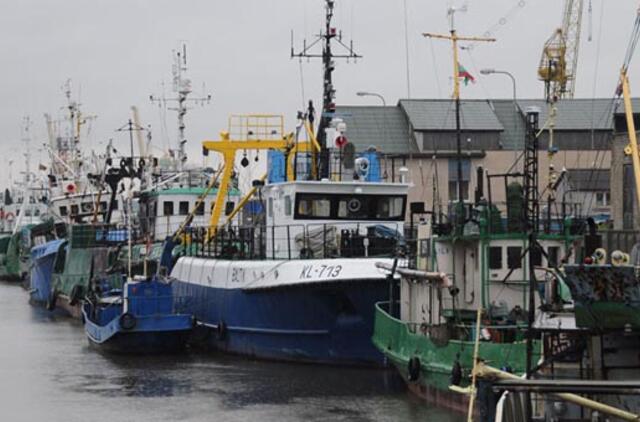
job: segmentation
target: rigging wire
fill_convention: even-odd
[[[406,71],[407,96],[407,98],[411,99],[411,94],[410,71],[410,61],[409,48],[408,25],[408,13],[407,0],[403,0],[404,14],[404,25],[405,47]]]
[[[628,69],[629,65],[634,53],[637,46],[638,40],[640,36],[640,9],[639,9],[636,17],[633,29],[629,43],[627,47],[623,64],[623,70],[626,72]]]
[[[433,72],[435,77],[436,85],[438,96],[438,98],[442,98],[442,96],[441,87],[439,82],[440,80],[437,63],[434,47],[433,39],[429,37],[429,43],[432,60]]]

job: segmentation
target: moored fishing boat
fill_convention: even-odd
[[[184,311],[184,302],[174,295],[171,283],[155,277],[149,280],[127,281],[122,285],[122,289],[111,289],[111,282],[95,283],[83,305],[82,315],[85,331],[91,345],[103,351],[124,354],[146,354],[178,352],[185,348],[193,326],[193,317]]]
[[[34,304],[46,305],[51,298],[51,282],[55,259],[61,247],[64,247],[65,239],[56,239],[35,247],[31,248],[31,267],[29,275],[30,284],[29,292],[30,298],[30,302]]]
[[[256,116],[236,116],[254,135],[251,140],[231,139],[226,134],[221,141],[206,142],[205,147],[215,151],[226,151],[224,171],[219,186],[210,227],[188,227],[182,236],[184,252],[170,272],[179,296],[187,297],[193,313],[205,335],[200,336],[206,346],[227,352],[268,359],[337,364],[382,365],[383,359],[372,343],[374,304],[388,296],[389,284],[387,275],[374,264],[381,260],[390,264],[402,243],[408,184],[383,182],[377,152],[351,153],[350,163],[343,149],[332,149],[331,180],[300,180],[310,178],[294,171],[293,161],[310,161],[307,154],[318,150],[312,132],[307,131],[310,140],[293,142],[293,135],[283,133],[281,116]],[[226,222],[218,223],[223,202],[230,184],[231,166],[236,152],[245,149],[271,149],[269,156],[270,175],[265,183],[256,181],[252,194],[265,204],[266,215],[251,225],[236,223],[228,217]],[[246,203],[248,195],[239,204]]]

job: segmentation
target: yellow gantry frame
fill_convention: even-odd
[[[221,153],[223,160],[223,168],[222,177],[215,201],[214,208],[211,213],[210,226],[207,235],[207,241],[213,235],[218,227],[224,201],[228,193],[237,152],[244,150],[278,150],[284,152],[286,157],[286,174],[288,180],[295,180],[294,158],[297,153],[312,152],[317,153],[320,148],[309,124],[305,120],[304,124],[308,140],[296,142],[292,132],[279,139],[230,139],[230,132],[220,132],[220,140],[203,140],[203,146],[206,150]],[[312,177],[315,177],[316,168],[312,166]]]
[[[631,155],[633,165],[636,189],[636,198],[638,202],[638,208],[640,211],[640,158],[636,132],[631,101],[629,83],[626,69],[621,70],[621,81],[624,104],[629,140],[629,145],[625,148],[625,152],[627,155]]]

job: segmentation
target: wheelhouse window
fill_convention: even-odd
[[[548,266],[551,267],[555,267],[559,265],[560,248],[557,246],[549,246],[548,249],[547,253],[548,259]]]
[[[507,247],[507,263],[509,269],[518,269],[522,268],[522,247]]]
[[[189,202],[187,201],[180,201],[179,204],[179,214],[182,215],[188,215],[189,213]]]
[[[163,215],[166,216],[170,216],[174,215],[174,205],[173,201],[164,201],[163,204]]]
[[[71,215],[77,215],[79,212],[79,206],[76,204],[72,204],[71,207]]]
[[[502,269],[502,247],[489,247],[488,256],[489,259],[488,262],[489,269],[494,270]]]
[[[401,195],[374,195],[352,194],[320,194],[298,193],[295,199],[295,219],[302,219],[360,220],[399,221],[403,221],[406,207],[406,197]]]
[[[63,217],[68,215],[68,210],[66,206],[60,206],[59,211],[60,209],[60,216],[64,216]]]
[[[204,215],[204,212],[205,206],[204,202],[200,202],[197,207],[195,211],[195,215],[200,216]]]

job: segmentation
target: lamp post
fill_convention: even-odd
[[[500,74],[508,76],[511,79],[512,83],[513,99],[513,103],[515,111],[514,118],[514,133],[517,128],[517,117],[519,110],[517,103],[516,85],[516,81],[514,76],[510,72],[502,70],[499,70],[491,68],[480,69],[480,73],[483,75]],[[515,154],[517,160],[517,151]]]

